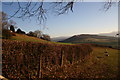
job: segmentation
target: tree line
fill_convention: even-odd
[[[29,36],[35,37],[49,41],[50,41],[50,36],[47,34],[43,34],[43,32],[39,30],[31,31],[29,33],[25,33],[25,31],[24,31],[19,28],[15,31],[15,28],[18,28],[14,25],[16,25],[16,22],[12,20],[8,20],[8,15],[6,13],[2,12],[0,12],[0,15],[3,15],[1,16],[0,17],[0,21],[1,19],[0,26],[2,30],[1,29],[2,33],[2,38],[5,39],[9,39],[13,36],[15,36],[15,33],[22,34]]]

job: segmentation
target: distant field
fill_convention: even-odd
[[[78,43],[73,43],[75,44],[88,43],[96,44],[108,47],[110,47],[114,48],[119,49],[118,44],[118,42],[80,42]]]

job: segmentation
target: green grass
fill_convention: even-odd
[[[12,36],[11,39],[12,40],[24,41],[33,42],[49,42],[35,37],[31,37],[26,35],[20,34],[16,34],[16,36]]]
[[[22,34],[14,34],[17,36],[13,36],[12,35],[11,40],[23,41],[30,42],[37,42],[42,43],[55,44],[59,44],[68,45],[72,45],[74,44],[66,43],[54,42],[43,40],[36,37],[33,37]]]
[[[109,46],[113,48],[115,48],[118,49],[119,47],[118,47],[118,41],[113,41],[113,42],[87,42],[87,41],[83,41],[83,42],[74,42],[73,44],[91,43],[91,44],[98,44],[98,45]],[[71,44],[72,44],[72,43]]]
[[[91,76],[95,75],[93,76],[98,77],[102,78],[100,77],[107,78],[113,78],[117,76],[118,70],[118,55],[120,55],[120,54],[119,54],[117,49],[114,49],[102,47],[93,47],[93,52],[91,54],[91,60],[86,63],[85,65],[85,66],[84,66],[81,66],[85,69],[87,68],[85,67],[86,65],[88,67],[91,69],[86,73],[90,73],[88,74],[92,73],[93,74]],[[109,56],[105,56],[104,51],[105,53],[105,49],[107,49],[109,54]],[[91,72],[95,72],[93,73]]]
[[[109,56],[105,56],[104,53],[106,48],[104,47],[92,47],[93,49],[93,53],[92,51],[91,55],[87,58],[88,59],[82,62],[77,63],[70,67],[68,67],[65,69],[63,70],[65,71],[70,70],[69,73],[65,73],[67,74],[71,73],[73,74],[69,76],[77,75],[77,78],[79,75],[79,78],[116,78],[118,74],[118,55],[120,55],[118,52],[119,51],[115,49],[107,48],[107,49],[109,53]]]
[[[118,54],[119,56],[118,51],[119,50],[108,48],[102,47],[104,48],[100,47],[94,47],[93,50],[94,48],[93,54],[94,52],[94,56],[98,56],[103,57],[103,60],[102,61],[106,62],[111,65],[113,66],[117,66],[118,64],[117,65],[118,59]],[[109,54],[109,56],[108,57],[104,55],[105,50],[106,48]]]

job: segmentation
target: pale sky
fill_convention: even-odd
[[[37,24],[39,23],[36,23],[35,17],[31,18],[31,21],[27,19],[24,21],[22,21],[22,19],[14,18],[11,20],[14,20],[17,24],[18,28],[20,28],[26,32],[37,30],[42,30],[44,34],[45,33],[51,36],[52,37],[67,36],[71,36],[79,34],[83,34],[83,33],[87,34],[87,33],[91,34],[100,33],[107,33],[115,31],[119,30],[118,29],[118,7],[117,5],[113,5],[106,13],[103,9],[104,2],[78,2],[74,4],[74,9],[73,7],[74,13],[70,12],[67,14],[62,15],[58,16],[57,15],[52,13],[48,13],[48,20],[47,18],[46,27],[49,29],[44,29],[40,27],[41,26]],[[8,14],[12,14],[17,8],[17,6],[15,3],[14,6],[10,6],[2,5],[2,11],[3,11]],[[48,4],[50,3],[46,2],[46,6],[48,6]],[[24,4],[23,2],[22,4]]]

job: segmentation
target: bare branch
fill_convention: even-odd
[[[107,11],[114,5],[112,4],[118,3],[118,7],[120,4],[120,0],[119,0],[115,2],[113,1],[115,0],[108,0],[108,2],[106,2],[104,6],[104,10]]]
[[[53,7],[54,10],[52,11],[54,11],[59,15],[66,13],[70,11],[74,12],[73,11],[73,7],[74,3],[73,1],[71,2],[54,2]]]
[[[27,18],[29,18],[35,16],[40,23],[40,24],[45,22],[47,19],[47,12],[48,12],[50,8],[48,9],[47,10],[45,5],[44,7],[44,2],[43,1],[41,2],[34,2],[34,3],[30,0],[31,1],[27,2],[20,4],[22,3],[18,1],[20,0],[17,0],[18,8],[15,12],[15,13],[9,16],[9,19],[14,18],[12,17],[22,18],[23,20]],[[70,11],[74,12],[73,11],[73,7],[75,2],[75,0],[73,0],[70,2],[62,2],[64,0],[60,0],[62,1],[60,2],[50,2],[53,3],[53,8],[51,10],[55,11],[58,15],[64,14],[69,12]],[[108,1],[106,4],[105,2],[104,9],[106,12],[113,4],[112,0],[108,0]],[[13,5],[14,2],[13,2],[8,5]],[[120,3],[120,0],[119,1]]]
[[[105,11],[107,11],[112,5],[112,0],[109,0],[104,6]]]

